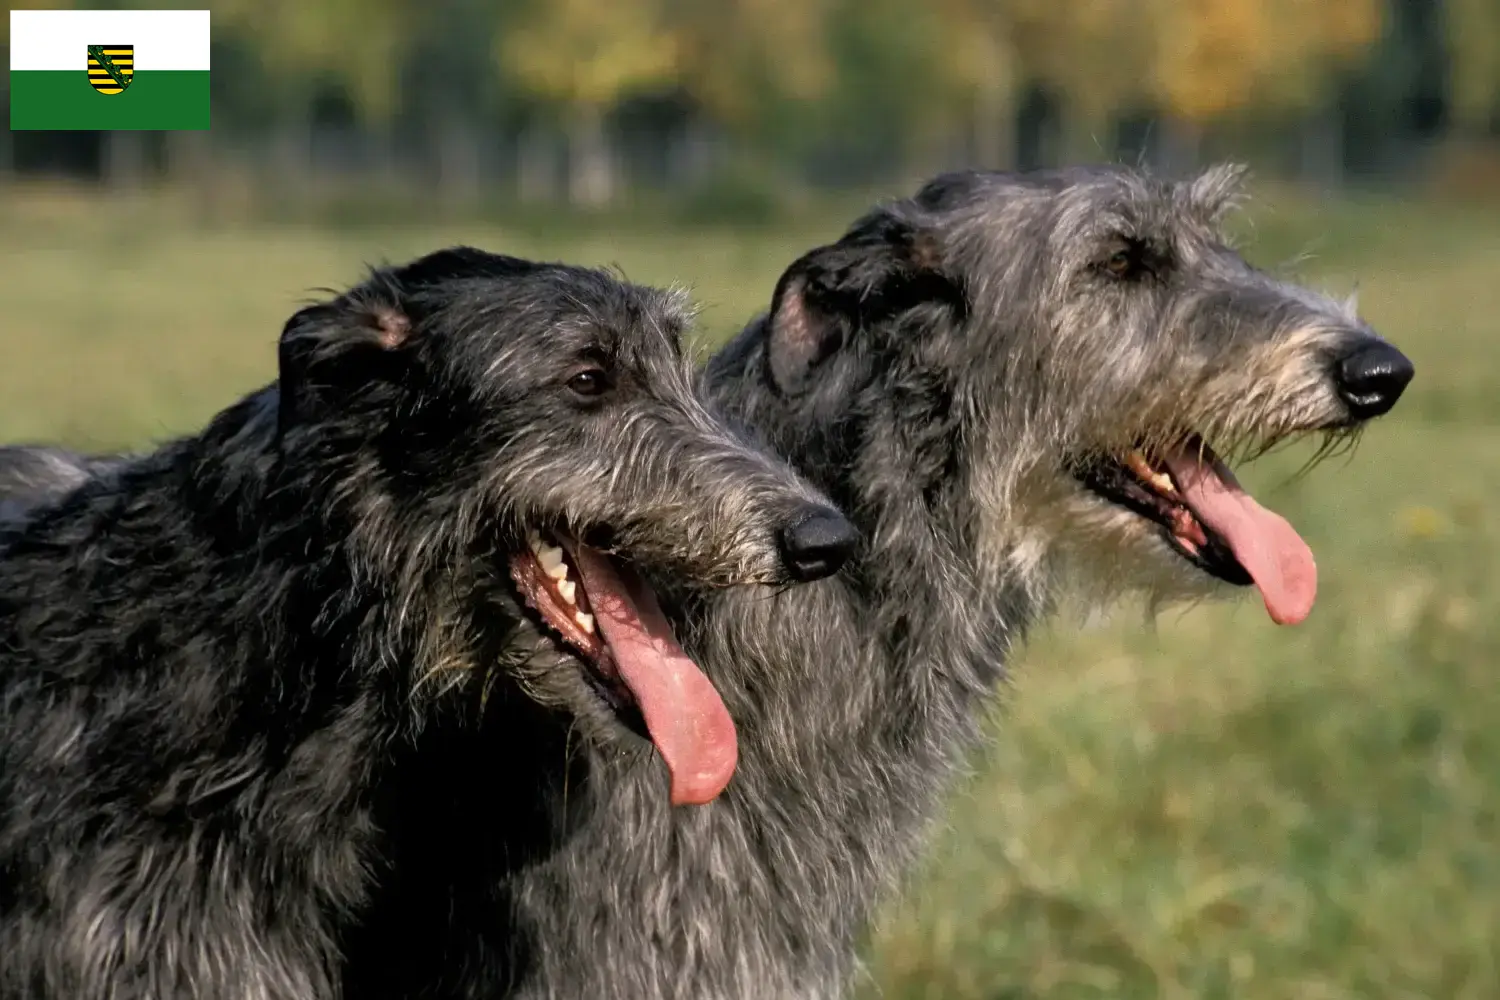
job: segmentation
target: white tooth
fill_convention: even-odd
[[[544,569],[550,574],[555,568],[564,564],[564,553],[559,547],[543,546],[537,550],[537,557]]]
[[[571,604],[575,603],[575,593],[576,585],[573,581],[564,579],[558,583],[557,588],[564,600]]]
[[[547,575],[558,581],[566,580],[569,574],[567,565],[564,563],[559,563],[545,569]]]
[[[594,616],[580,611],[575,613],[575,621],[584,631],[590,634],[594,633]]]

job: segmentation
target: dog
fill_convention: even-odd
[[[1227,244],[1220,227],[1241,192],[1241,170],[1227,166],[1179,182],[1103,165],[1024,174],[969,172],[938,176],[914,195],[870,211],[835,242],[808,251],[784,271],[766,312],[711,358],[704,375],[717,402],[821,488],[857,525],[865,542],[837,576],[770,596],[659,581],[686,648],[714,679],[742,733],[739,771],[722,795],[694,809],[665,808],[640,760],[584,784],[570,835],[523,859],[506,858],[506,818],[526,804],[475,792],[512,747],[501,724],[443,728],[443,745],[416,752],[394,785],[411,821],[399,832],[394,873],[346,954],[350,998],[630,997],[634,1000],[808,1000],[843,996],[858,974],[857,948],[873,914],[918,856],[953,781],[975,749],[1011,650],[1070,593],[1101,603],[1137,593],[1156,605],[1257,590],[1273,622],[1293,624],[1311,612],[1317,590],[1314,557],[1292,527],[1239,487],[1229,465],[1288,439],[1311,436],[1336,449],[1395,404],[1414,375],[1412,363],[1343,304],[1253,267]]]
[[[557,785],[547,810],[566,811],[566,774],[589,764],[654,772],[653,798],[686,804],[713,798],[732,779],[738,734],[714,686],[676,643],[643,573],[650,569],[714,588],[753,583],[781,588],[833,574],[859,542],[852,525],[788,466],[754,447],[704,406],[679,342],[689,318],[683,296],[627,284],[603,272],[454,248],[374,273],[360,286],[294,314],[280,337],[278,381],[217,415],[203,431],[139,456],[86,460],[67,452],[40,453],[23,514],[0,531],[0,998],[35,1000],[334,997],[343,923],[360,914],[379,853],[385,779],[444,692],[482,675],[487,718],[536,738],[532,758],[488,762],[502,782]],[[10,484],[25,463],[7,452]]]

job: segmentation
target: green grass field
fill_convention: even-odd
[[[1232,997],[1256,1000],[1494,1000],[1500,996],[1500,289],[1500,214],[1451,206],[1307,202],[1285,193],[1249,207],[1245,247],[1267,265],[1304,255],[1295,272],[1341,294],[1359,284],[1364,315],[1415,359],[1418,377],[1396,412],[1370,429],[1356,452],[1294,479],[1301,453],[1289,451],[1241,472],[1243,479],[1301,529],[1319,557],[1321,601],[1304,626],[1278,630],[1255,601],[1168,613],[1151,624],[1132,606],[1101,627],[1063,620],[1029,644],[994,723],[995,745],[961,789],[927,867],[890,911],[869,947],[871,997],[977,1000]],[[0,440],[45,439],[98,448],[136,446],[192,427],[272,373],[279,325],[316,288],[357,280],[360,266],[465,240],[509,252],[619,265],[635,280],[688,283],[702,302],[705,341],[724,336],[765,304],[781,266],[848,220],[830,217],[753,235],[579,231],[557,236],[474,225],[399,229],[197,228],[165,202],[108,203],[52,192],[21,192],[0,205]]]

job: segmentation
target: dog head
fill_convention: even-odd
[[[850,523],[789,467],[754,447],[704,406],[679,340],[690,319],[682,295],[629,284],[600,271],[454,248],[375,273],[360,287],[294,315],[281,340],[279,436],[285,454],[338,467],[334,498],[346,505],[361,552],[372,568],[408,592],[452,591],[451,620],[427,660],[432,671],[498,657],[502,674],[538,702],[565,709],[599,739],[621,738],[625,728],[645,729],[672,770],[674,801],[703,801],[721,790],[735,764],[734,728],[715,690],[677,645],[643,571],[675,575],[698,585],[785,584],[815,580],[836,571],[858,540]],[[487,620],[484,603],[499,601],[514,627],[500,636]]]
[[[925,501],[956,495],[974,518],[973,551],[997,579],[1022,580],[1038,591],[1080,582],[1108,594],[1135,588],[1165,600],[1216,593],[1226,584],[1258,586],[1273,620],[1298,622],[1312,606],[1316,576],[1311,554],[1287,522],[1256,504],[1237,484],[1224,459],[1249,458],[1288,438],[1318,433],[1335,445],[1393,406],[1412,376],[1411,363],[1342,304],[1254,268],[1229,246],[1219,228],[1239,189],[1240,171],[1220,167],[1185,183],[1159,180],[1125,168],[1095,167],[1022,175],[972,172],[939,177],[913,197],[869,213],[838,241],[805,254],[782,275],[766,319],[722,356],[721,371],[756,369],[768,391],[746,403],[825,467],[846,468],[874,447],[900,462]]]

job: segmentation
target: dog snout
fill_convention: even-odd
[[[1414,376],[1414,366],[1408,358],[1393,346],[1381,339],[1370,337],[1358,341],[1335,363],[1335,378],[1339,394],[1356,420],[1364,420],[1385,414],[1395,405]]]
[[[837,572],[853,554],[860,541],[858,530],[843,516],[830,508],[816,507],[781,530],[780,538],[783,561],[790,576],[798,582],[809,582],[825,578]]]

